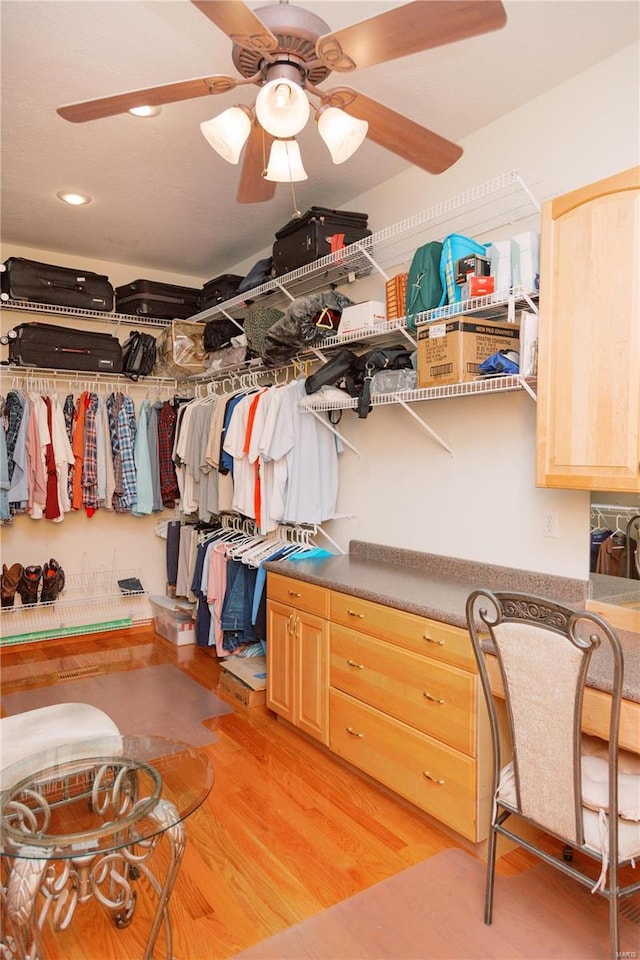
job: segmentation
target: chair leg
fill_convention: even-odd
[[[492,921],[493,900],[496,856],[497,840],[497,836],[492,824],[490,831],[488,842],[488,850],[485,899],[485,910],[484,921],[486,925],[490,925]]]
[[[618,887],[618,865],[611,863],[609,870],[610,893],[609,902],[609,908],[610,948],[612,960],[619,960],[620,956],[619,934]]]

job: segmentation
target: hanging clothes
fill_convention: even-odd
[[[602,542],[599,549],[595,573],[619,577],[627,577],[627,567],[630,566],[631,579],[640,579],[640,572],[634,562],[629,565],[628,560],[629,556],[633,557],[637,555],[638,543],[631,537],[627,537],[622,531],[616,531]]]

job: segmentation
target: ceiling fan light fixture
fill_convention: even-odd
[[[250,109],[245,106],[234,106],[224,111],[217,116],[200,124],[201,132],[209,144],[224,159],[233,164],[237,164],[243,147],[249,136],[252,124],[252,115]]]
[[[73,206],[77,206],[89,204],[92,200],[90,196],[76,192],[70,191],[59,191],[56,195],[58,199],[65,203]]]
[[[341,164],[353,155],[365,139],[368,131],[368,122],[351,116],[341,109],[335,107],[327,106],[320,109],[317,115],[318,132],[329,150],[334,164]]]
[[[149,118],[158,116],[162,110],[162,106],[140,105],[142,106],[132,107],[128,111],[132,116],[143,118]]]
[[[310,107],[306,94],[299,84],[285,77],[279,77],[266,83],[260,90],[257,96],[255,105],[256,115],[262,127],[273,136],[280,138],[286,138],[293,137],[303,129],[309,119]]]
[[[274,140],[271,147],[265,179],[274,182],[299,182],[309,178],[303,166],[299,146],[293,138],[286,140]]]

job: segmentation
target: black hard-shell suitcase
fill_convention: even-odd
[[[120,314],[146,316],[162,319],[186,319],[199,312],[200,289],[142,279],[138,279],[128,284],[116,287],[115,291],[116,301],[116,312]]]
[[[16,325],[8,334],[9,352],[9,362],[20,366],[92,372],[122,373],[122,348],[117,338],[109,334],[68,328],[63,326],[33,322]]]
[[[10,257],[0,268],[0,297],[3,301],[14,300],[108,312],[113,311],[114,291],[108,277],[93,272],[42,263],[18,257]]]
[[[276,276],[280,276],[323,257],[332,252],[331,238],[335,235],[343,235],[343,245],[346,246],[371,235],[371,231],[367,228],[368,214],[336,210],[313,206],[300,218],[291,220],[286,225],[276,232],[273,250],[273,259]]]
[[[199,309],[204,310],[210,307],[231,299],[238,294],[238,288],[243,278],[242,276],[230,274],[226,274],[215,278],[204,284],[200,296]]]

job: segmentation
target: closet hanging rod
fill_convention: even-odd
[[[621,515],[626,514],[635,514],[640,513],[640,505],[636,506],[626,505],[627,506],[612,504],[597,504],[593,503],[590,508],[592,513],[596,513],[597,512]]]

